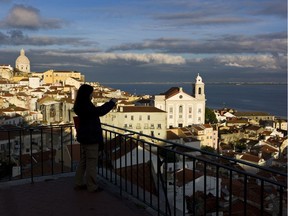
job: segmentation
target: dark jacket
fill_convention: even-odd
[[[77,115],[79,119],[79,125],[77,131],[77,141],[81,143],[82,144],[99,144],[102,149],[103,147],[103,137],[100,119],[101,118],[98,117],[103,116],[109,112],[115,105],[114,101],[110,101],[103,104],[104,105],[98,107],[94,106],[92,102],[83,106],[79,109],[78,110],[74,110]]]

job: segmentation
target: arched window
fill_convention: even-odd
[[[201,87],[200,86],[198,89],[198,94],[202,94],[201,90],[202,91]]]
[[[179,107],[179,113],[182,113],[183,111],[183,106],[181,104]]]

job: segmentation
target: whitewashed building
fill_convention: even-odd
[[[162,139],[166,139],[166,112],[157,108],[153,107],[127,106],[119,106],[117,111],[113,111],[102,117],[101,116],[101,121],[108,124],[126,129],[134,131],[154,137]]]
[[[198,75],[196,78],[195,84],[193,86],[193,96],[183,91],[182,87],[173,87],[164,93],[159,95],[155,95],[154,100],[154,106],[159,109],[165,111],[167,114],[167,128],[192,126],[190,125],[195,124],[203,124],[205,120],[205,106],[206,102],[205,93],[205,86],[203,82],[202,83],[202,78]]]

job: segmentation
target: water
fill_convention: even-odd
[[[247,84],[236,85],[234,84],[205,84],[206,103],[207,107],[215,109],[226,107],[229,108],[233,108],[239,111],[260,111],[267,112],[273,115],[280,117],[287,118],[287,86],[282,84],[283,85],[265,84],[253,84],[255,85]],[[143,95],[147,94],[152,95],[163,93],[172,87],[182,87],[186,93],[191,94],[192,92],[192,84],[182,83],[174,84],[168,83],[170,84],[102,84],[110,87],[128,92],[132,94]]]

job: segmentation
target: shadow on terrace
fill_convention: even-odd
[[[276,169],[262,167],[242,161],[193,148],[109,125],[102,124],[106,144],[99,165],[99,178],[105,191],[92,195],[85,191],[77,192],[73,191],[73,177],[80,155],[80,146],[75,140],[75,130],[73,124],[63,125],[25,128],[3,127],[0,131],[0,211],[8,212],[7,215],[61,215],[65,214],[76,215],[91,215],[95,214],[110,215],[147,215],[151,214],[168,215],[287,215],[287,173]]]

